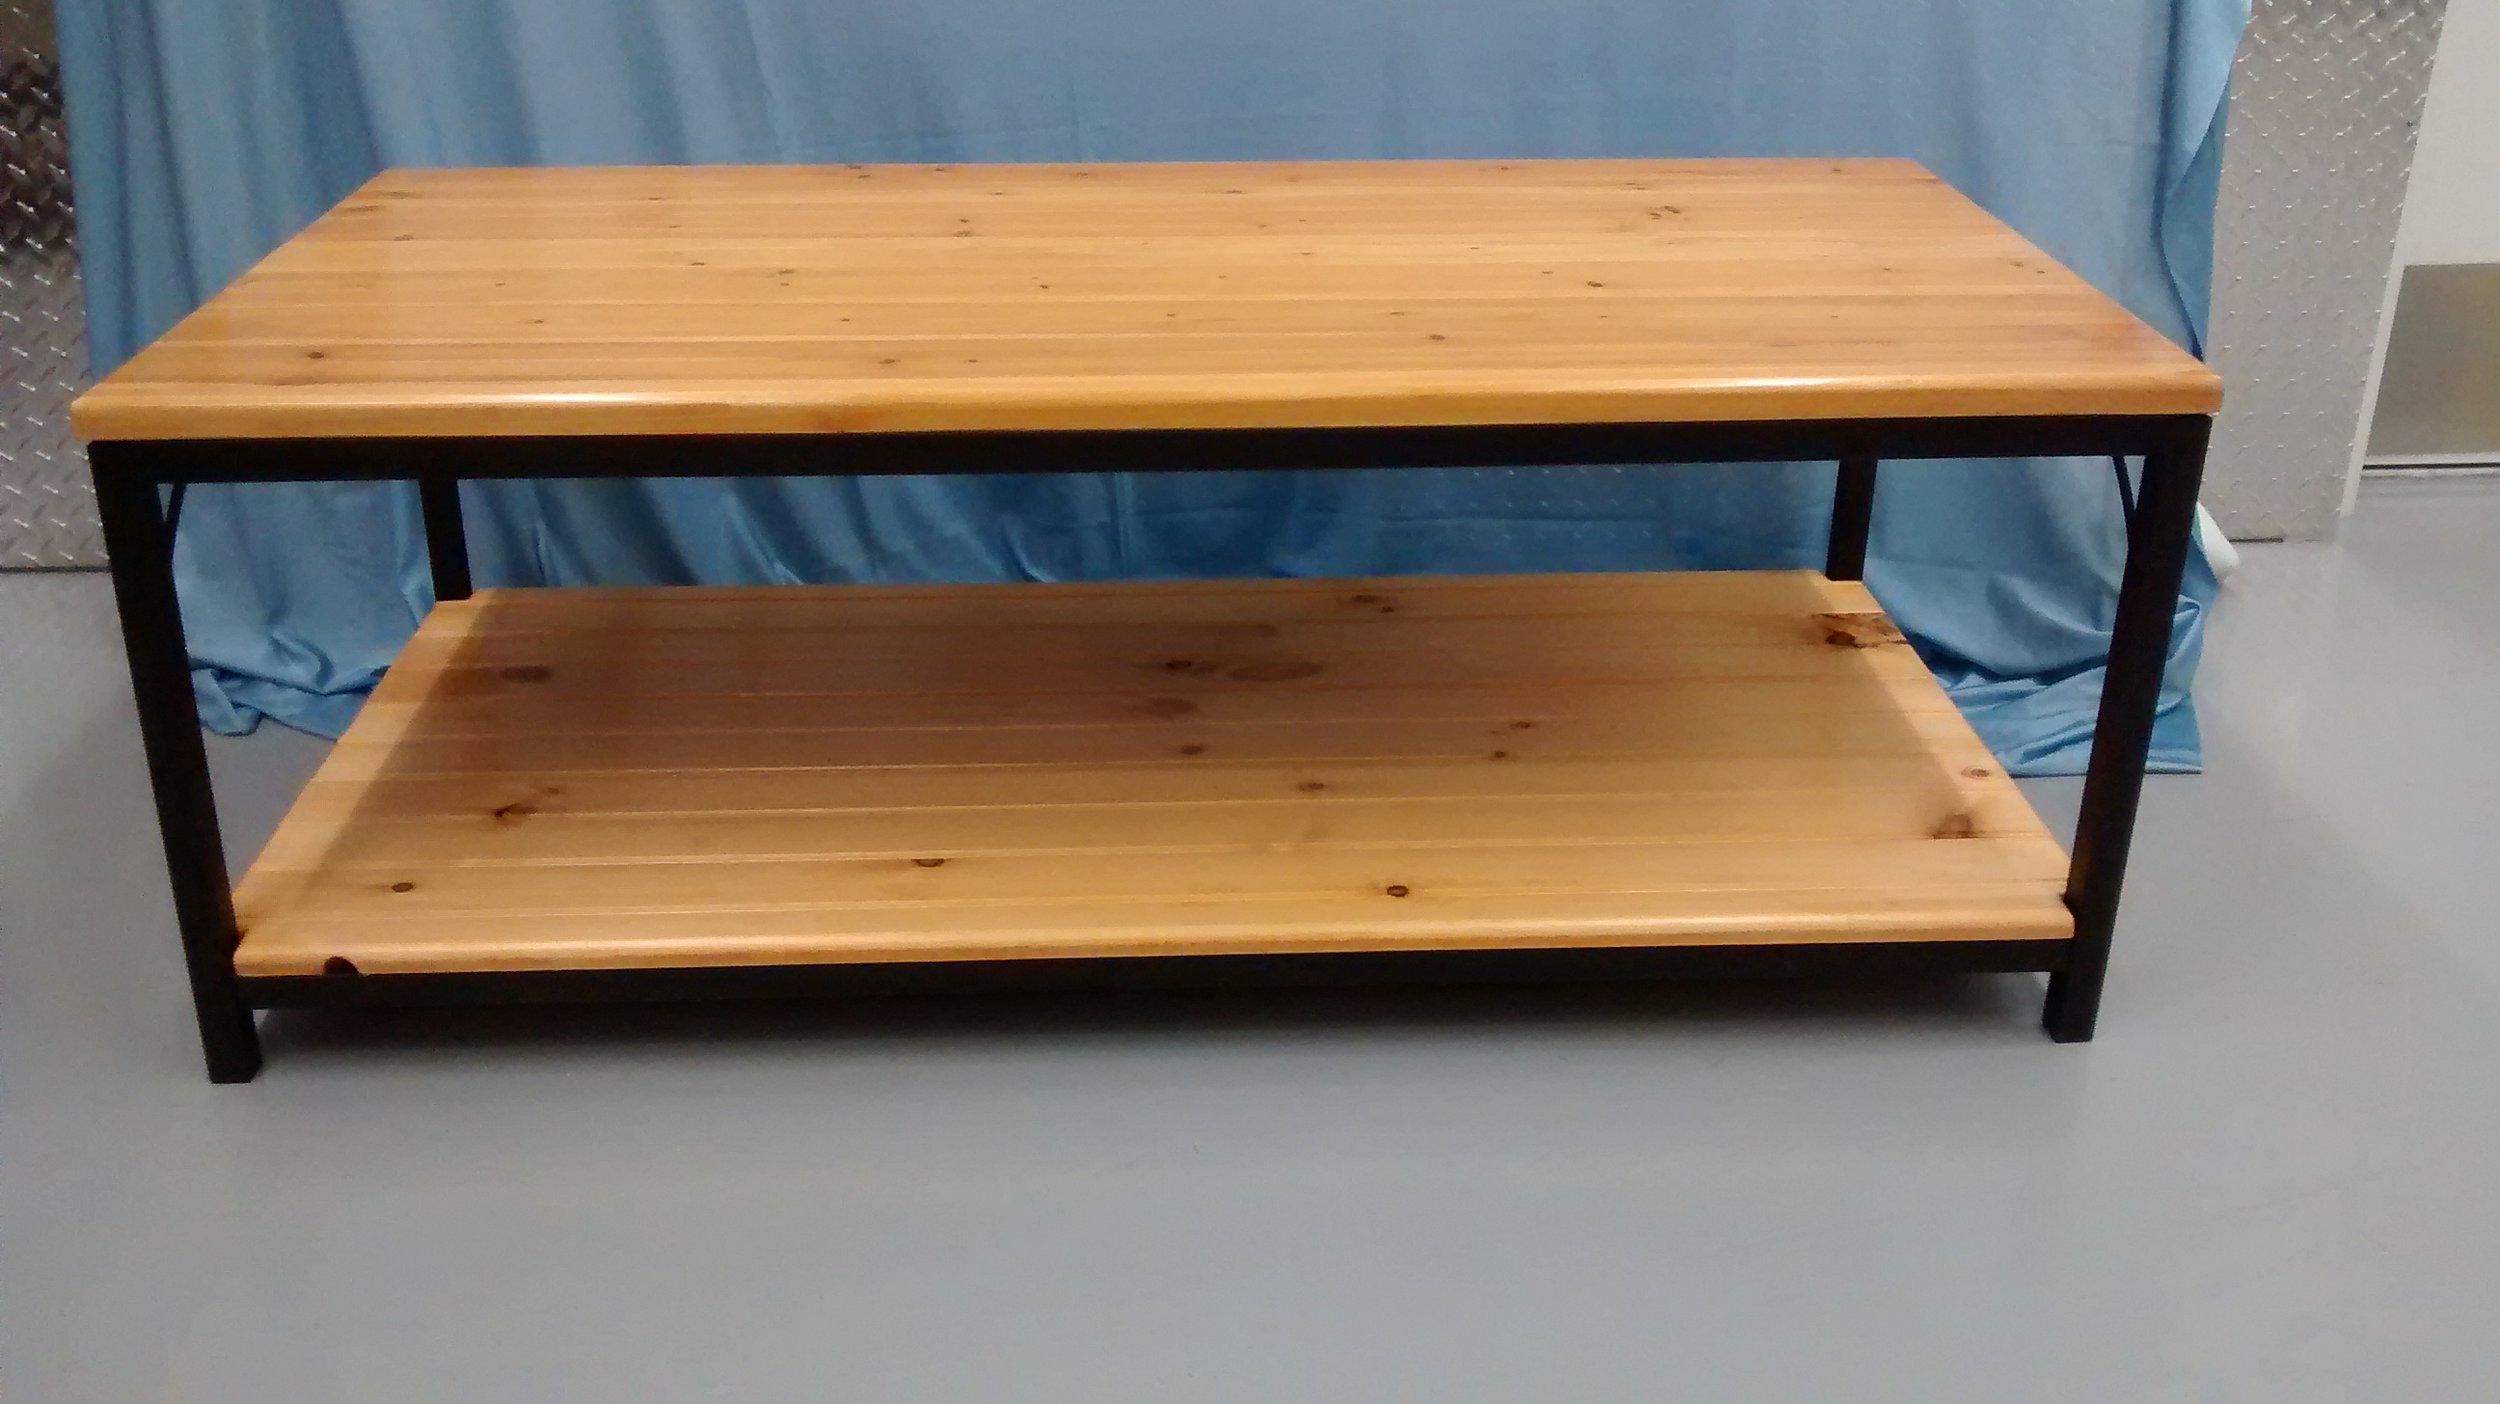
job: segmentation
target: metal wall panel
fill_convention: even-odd
[[[7,0],[0,4],[0,65],[6,65],[5,128],[0,135],[0,303],[0,333],[5,339],[5,371],[0,373],[0,569],[100,566],[104,556],[84,458],[68,432],[67,405],[88,372],[84,314],[49,0]]]
[[[2236,61],[2216,232],[2216,278],[2211,355],[2228,388],[2208,471],[2206,502],[2234,538],[2322,539],[2333,534],[2352,457],[2414,143],[2447,0],[2256,0],[2251,27]]]

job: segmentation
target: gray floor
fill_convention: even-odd
[[[2101,1042],[2059,1049],[2035,1034],[2036,984],[2022,977],[1833,991],[1299,997],[856,1011],[279,1022],[258,1084],[213,1090],[196,1067],[106,593],[95,578],[0,579],[0,1394],[11,1400],[1442,1400],[1691,1399],[2456,1400],[2500,1398],[2500,550],[2500,489],[2374,487],[2342,548],[2259,547],[2219,613],[2203,694],[2211,773],[2153,784]],[[238,845],[255,843],[318,748],[279,733],[218,749]],[[2044,808],[2071,811],[2072,786],[2046,785]]]

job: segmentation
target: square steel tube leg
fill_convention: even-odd
[[[2186,560],[2193,541],[2197,503],[2211,421],[2201,416],[2184,418],[2145,459],[2072,855],[2066,898],[2076,923],[2070,963],[2049,984],[2043,1027],[2058,1042],[2086,1042],[2094,1033]]]
[[[239,993],[233,959],[239,938],[225,856],[191,684],[189,665],[172,573],[171,538],[155,478],[148,473],[144,448],[98,442],[90,451],[99,511],[192,998],[210,1080],[220,1083],[249,1082],[262,1064],[255,1018]]]
[[[1863,580],[1877,485],[1878,461],[1870,455],[1844,457],[1838,463],[1825,573],[1832,580]]]
[[[427,478],[417,481],[423,529],[427,548],[436,601],[467,599],[472,595],[471,570],[458,480]]]

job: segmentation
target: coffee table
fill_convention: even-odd
[[[260,1066],[255,1009],[396,1002],[663,998],[993,984],[1980,970],[2049,972],[2046,1030],[2069,1042],[2093,1034],[2218,380],[2209,370],[1917,165],[1894,160],[1600,161],[393,170],[371,180],[80,399],[202,1043],[213,1080],[248,1081]],[[1838,465],[1827,567],[1814,571],[990,585],[474,590],[458,484],[512,478],[1450,467],[1795,460]],[[2141,457],[2107,678],[2072,856],[2046,830],[1861,583],[1879,462],[2017,455]],[[188,484],[379,479],[416,485],[438,602],[248,872],[230,882],[196,717],[168,556]]]

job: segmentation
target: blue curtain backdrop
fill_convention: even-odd
[[[61,0],[59,9],[95,362],[108,370],[378,169],[391,165],[1528,156],[1903,155],[1920,159],[2182,344],[2202,344],[2225,79],[2249,0],[1272,0],[1238,4],[1095,0]],[[480,583],[989,579],[1819,565],[1831,467],[1728,468],[468,485]],[[2110,473],[2080,461],[1900,465],[1884,476],[1869,578],[1993,747],[2020,773],[2081,768],[2123,551]],[[245,730],[262,715],[326,734],[340,729],[429,603],[412,492],[395,485],[273,485],[195,490],[176,559],[203,717],[220,729]],[[2155,764],[2194,767],[2198,745],[2188,695],[2214,582],[2199,562],[2183,600]]]

